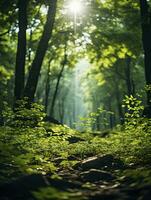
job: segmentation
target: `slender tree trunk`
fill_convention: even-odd
[[[2,93],[3,95],[3,87],[1,86],[1,82],[0,84],[0,95],[1,93],[0,100],[0,126],[3,126],[4,125],[3,112],[3,107],[4,107],[3,103],[4,101]]]
[[[76,128],[77,124],[76,126],[76,97],[74,96],[72,103],[72,107],[68,112],[70,113],[68,114],[70,118],[69,120],[70,124],[70,127],[75,128]],[[74,89],[75,91],[75,88]]]
[[[30,33],[28,45],[28,60],[29,64],[31,61],[31,55],[32,49],[31,51],[32,47],[32,40],[33,32],[31,27],[30,32]]]
[[[148,4],[147,0],[140,0],[140,9],[141,13],[142,31],[142,39],[144,51],[144,56],[145,56],[144,60],[145,66],[145,72],[146,84],[149,86],[151,86],[151,14],[149,6],[149,2]],[[151,116],[151,92],[149,89],[147,92],[147,104],[149,108],[148,112],[150,112],[150,118]]]
[[[61,70],[58,76],[58,77],[55,89],[52,101],[50,112],[50,116],[52,116],[53,118],[55,103],[56,103],[56,99],[58,92],[59,87],[61,78],[64,71],[65,66],[67,61],[67,54],[66,53],[67,45],[65,45],[65,47],[64,60],[63,59]]]
[[[56,11],[57,4],[57,0],[49,0],[49,7],[47,17],[47,19],[42,36],[38,45],[37,51],[30,70],[29,75],[25,88],[24,93],[24,97],[28,97],[30,103],[31,102],[34,100],[34,97],[36,90],[37,85],[40,72],[44,57],[47,50],[49,41],[52,35],[52,32],[54,24]]]
[[[14,91],[15,101],[21,99],[22,95],[23,95],[24,85],[25,68],[26,50],[26,38],[27,20],[27,8],[28,0],[23,0],[25,1],[19,0],[18,1],[18,9],[19,7],[18,15],[19,27],[18,38],[17,53],[16,58],[15,75],[15,87]]]
[[[100,131],[101,127],[100,129],[100,116],[97,116],[96,119],[96,127],[97,131]]]
[[[65,114],[65,102],[68,95],[69,90],[66,90],[66,91],[62,97],[59,102],[59,113],[60,117],[60,121],[63,125]]]
[[[72,128],[76,128],[75,119],[75,117],[74,116],[70,114],[69,117],[69,126]]]
[[[45,112],[47,113],[48,106],[48,102],[50,89],[50,69],[51,61],[53,60],[51,57],[48,63],[48,66],[46,78],[45,93]]]
[[[121,103],[120,94],[119,90],[118,85],[117,85],[115,93],[116,97],[117,105],[118,112],[120,120],[120,123],[123,124],[124,120],[124,115],[122,109]]]
[[[131,82],[132,80],[132,94],[135,95],[136,94],[135,85],[134,79],[132,78]]]
[[[59,114],[60,121],[63,125],[65,111],[64,106],[65,99],[63,98],[64,99],[60,99],[58,104]]]
[[[120,122],[122,125],[124,122],[124,115],[122,109],[121,102],[121,98],[119,84],[118,75],[117,71],[118,72],[117,66],[116,65],[115,72],[115,95],[117,103],[117,108],[119,116]]]
[[[127,92],[128,96],[132,95],[133,93],[133,87],[131,77],[131,57],[129,56],[127,56],[126,60],[126,64],[125,73],[126,77],[125,81],[126,79]]]
[[[109,124],[111,129],[113,129],[114,125],[113,114],[110,113],[109,116]],[[108,100],[108,104],[107,107],[108,105],[108,109],[111,113],[112,111],[112,103],[111,105],[112,101],[111,97],[110,96]]]

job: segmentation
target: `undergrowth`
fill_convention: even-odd
[[[66,126],[52,124],[44,121],[43,119],[45,115],[42,110],[42,107],[36,104],[32,104],[32,109],[28,110],[23,104],[14,114],[11,110],[5,114],[5,126],[0,128],[0,180],[0,184],[11,180],[23,174],[30,174],[37,173],[53,175],[57,176],[57,172],[61,169],[70,169],[78,162],[86,157],[97,155],[102,155],[111,154],[124,161],[125,164],[130,165],[132,164],[137,165],[149,165],[151,158],[151,120],[142,117],[141,115],[143,108],[139,99],[132,97],[126,97],[124,104],[127,110],[124,127],[119,128],[109,132],[108,137],[101,137],[101,133],[96,136],[89,132],[81,133],[77,131],[73,130]],[[74,137],[81,139],[75,143],[69,141]]]

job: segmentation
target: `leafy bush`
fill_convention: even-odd
[[[125,120],[124,129],[121,130],[123,131],[116,131],[116,133],[112,134],[108,138],[104,138],[96,137],[92,139],[92,144],[95,146],[97,154],[98,153],[104,154],[108,153],[113,154],[118,157],[119,157],[124,160],[127,164],[132,162],[136,164],[146,164],[150,162],[151,156],[151,119],[149,119],[142,117],[142,112],[144,108],[142,104],[141,100],[135,97],[131,96],[130,97],[126,96],[126,98],[124,101],[125,105],[123,106],[125,107],[127,111],[125,115]]]
[[[16,102],[17,108],[16,106],[15,111],[6,106],[5,110],[3,113],[4,118],[5,122],[5,125],[16,127],[17,127],[25,128],[30,127],[42,126],[42,122],[44,117],[45,117],[45,113],[42,111],[44,110],[43,106],[36,103],[32,103],[29,109],[28,103],[28,99],[24,98],[23,100],[20,100]]]
[[[67,160],[68,156],[67,150],[69,142],[66,140],[75,132],[67,127],[45,123],[42,119],[45,115],[41,106],[37,104],[32,104],[31,109],[26,108],[26,101],[19,101],[20,105],[15,113],[8,107],[4,114],[5,118],[5,126],[0,128],[0,171],[4,173],[0,174],[3,182],[5,178],[7,182],[10,177],[17,176],[22,173],[44,173],[42,174],[50,173],[54,173],[58,170],[58,166],[54,162],[56,158],[63,160]],[[3,167],[7,166],[6,171]]]

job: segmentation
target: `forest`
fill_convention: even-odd
[[[151,0],[8,0],[0,0],[0,200],[149,200],[151,196]]]

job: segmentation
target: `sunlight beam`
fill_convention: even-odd
[[[81,14],[82,14],[83,9],[82,4],[80,0],[73,0],[69,3],[68,8],[70,13],[73,14],[74,20],[74,31],[76,34],[77,30],[77,16]]]
[[[81,13],[82,11],[82,6],[81,2],[77,0],[72,0],[74,1],[70,2],[69,7],[69,11],[74,14],[76,14],[76,15]]]

